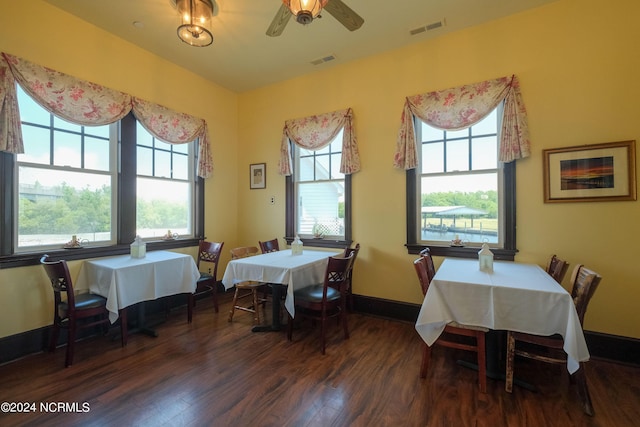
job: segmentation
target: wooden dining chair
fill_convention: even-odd
[[[228,318],[228,322],[232,322],[234,316],[235,310],[239,310],[252,313],[254,314],[254,324],[258,325],[261,323],[259,306],[262,305],[263,309],[267,300],[266,284],[261,282],[253,281],[245,281],[234,284],[235,290]],[[244,258],[257,255],[259,251],[257,247],[253,246],[241,247],[231,249],[231,259],[237,259]],[[249,306],[238,305],[238,301],[246,298],[251,297],[252,304]],[[259,297],[259,291],[263,291],[263,297]]]
[[[477,353],[477,359],[479,383],[479,389],[482,393],[486,393],[486,367],[485,344],[485,334],[488,330],[487,328],[468,325],[463,325],[456,322],[450,322],[445,327],[443,332],[433,345],[437,345],[445,347],[470,351]],[[414,261],[414,265],[421,287],[424,297],[426,294],[430,283],[433,277],[430,272],[429,264],[433,264],[429,251],[423,251],[420,257]],[[429,368],[431,356],[431,347],[423,342],[423,350],[420,374],[421,378],[425,378]],[[460,340],[460,336],[472,338],[474,342],[468,343]]]
[[[512,392],[514,373],[514,359],[516,355],[548,363],[567,365],[567,355],[563,349],[564,343],[562,336],[558,334],[550,336],[541,336],[517,332],[507,331],[507,351],[505,391]],[[572,290],[571,295],[574,302],[580,323],[582,326],[588,305],[601,280],[601,276],[595,272],[581,265],[577,265],[574,269],[571,276]],[[586,414],[593,416],[594,412],[587,384],[585,363],[580,361],[580,368],[571,377],[571,382],[577,383],[579,396]],[[519,344],[526,344],[520,347]]]
[[[217,271],[224,242],[210,242],[202,240],[199,243],[198,254],[196,263],[200,272],[200,277],[197,281],[196,292],[188,294],[188,322],[192,323],[193,312],[196,302],[196,297],[204,294],[211,293],[213,300],[215,313],[219,313],[217,287]],[[202,271],[207,268],[206,272]]]
[[[106,298],[96,294],[86,293],[75,295],[72,282],[66,261],[62,260],[56,261],[49,261],[49,255],[44,254],[40,261],[51,283],[54,293],[54,316],[49,346],[49,352],[55,351],[59,335],[60,329],[67,328],[67,346],[65,362],[65,367],[71,366],[73,362],[75,343],[78,330],[90,328],[99,325],[104,325],[104,332],[108,332],[109,318],[109,313],[106,307]]]
[[[356,259],[360,249],[360,245],[358,242],[353,248],[347,247],[344,252],[344,256],[348,257],[352,252],[354,255],[351,269],[348,276],[347,295],[347,306],[349,311],[353,313],[354,307],[352,289],[353,274],[353,270],[355,266]]]
[[[561,284],[565,276],[568,269],[569,263],[559,258],[555,254],[550,257],[546,268],[546,272],[554,278],[557,282]]]
[[[262,252],[263,253],[267,253],[279,251],[279,243],[277,238],[267,241],[259,241],[259,245]]]
[[[345,339],[349,339],[346,304],[346,291],[348,284],[348,277],[355,256],[352,252],[348,257],[340,256],[329,257],[323,283],[305,287],[294,291],[295,318],[289,312],[289,318],[287,334],[288,340],[292,341],[294,319],[308,318],[320,322],[321,352],[325,355],[326,343],[326,325],[328,318],[337,317],[342,324]]]

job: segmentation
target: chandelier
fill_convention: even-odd
[[[211,0],[176,0],[176,6],[181,18],[181,24],[177,30],[178,37],[184,42],[192,46],[201,47],[209,46],[213,41],[213,37],[210,29],[211,20],[213,13],[213,5]]]

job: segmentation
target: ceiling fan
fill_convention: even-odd
[[[297,22],[305,25],[311,23],[314,18],[318,17],[323,8],[350,31],[356,30],[362,26],[365,20],[340,0],[282,0],[283,3],[277,13],[266,32],[266,35],[273,37],[281,35],[291,16],[295,16]]]

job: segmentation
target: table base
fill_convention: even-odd
[[[282,330],[282,326],[281,324],[280,317],[282,290],[287,286],[285,285],[272,283],[268,284],[272,290],[272,325],[257,325],[252,328],[252,332],[277,332]]]

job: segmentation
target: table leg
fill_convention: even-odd
[[[282,328],[280,320],[280,307],[282,294],[282,290],[285,286],[281,284],[268,284],[272,289],[272,325],[257,325],[252,328],[252,332],[261,332],[280,331]]]
[[[505,369],[501,361],[501,355],[505,354],[506,350],[506,331],[491,330],[486,333],[485,338],[486,348],[485,346],[486,360],[486,376],[492,379],[503,381],[505,380]],[[530,391],[536,392],[536,388],[532,385],[523,381],[514,378],[514,384]],[[477,364],[472,363],[458,359],[457,363],[469,369],[478,370]]]
[[[145,302],[137,303],[137,323],[135,328],[128,328],[127,312],[128,306],[119,310],[119,316],[121,324],[121,341],[123,347],[127,345],[128,339],[128,335],[134,333],[142,333],[154,337],[158,337],[158,332],[147,325],[145,319]]]

